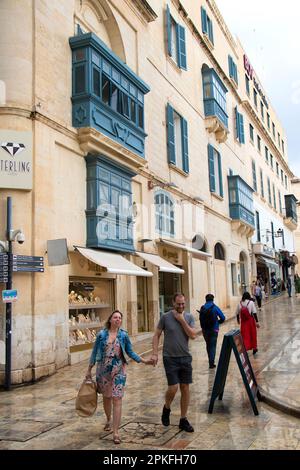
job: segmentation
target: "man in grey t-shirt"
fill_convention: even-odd
[[[152,359],[155,366],[158,361],[158,347],[161,334],[164,332],[163,357],[163,361],[168,383],[168,387],[165,397],[165,403],[162,414],[162,423],[167,427],[170,423],[170,407],[180,384],[181,398],[181,418],[179,424],[179,428],[187,432],[193,432],[194,430],[186,416],[189,404],[189,384],[192,383],[192,357],[189,351],[188,344],[189,338],[195,339],[196,334],[194,318],[190,313],[184,312],[185,302],[184,294],[178,293],[173,296],[173,309],[162,316],[157,326],[153,339],[153,348]]]

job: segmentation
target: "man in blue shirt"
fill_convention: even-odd
[[[219,325],[225,321],[225,317],[223,313],[219,307],[214,304],[214,295],[210,294],[206,294],[206,303],[201,307],[200,314],[200,323],[202,330],[203,336],[205,340],[209,363],[209,368],[213,369],[216,367],[215,360],[217,341],[219,329]]]

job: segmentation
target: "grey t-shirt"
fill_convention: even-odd
[[[164,331],[163,356],[172,357],[181,357],[192,356],[189,352],[188,342],[189,338],[178,321],[175,318],[171,310],[162,315],[157,326],[159,329]],[[194,317],[190,313],[184,312],[184,317],[189,326],[193,328],[195,324]]]

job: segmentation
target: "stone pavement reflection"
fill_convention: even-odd
[[[120,434],[123,442],[117,446],[112,443],[112,434],[103,431],[105,420],[100,396],[97,413],[91,418],[78,418],[74,409],[74,402],[78,388],[84,376],[87,364],[83,363],[66,367],[51,377],[29,386],[17,388],[0,394],[0,449],[149,449],[188,449],[192,450],[213,449],[300,449],[300,433],[299,418],[287,415],[263,402],[258,403],[259,416],[254,416],[235,360],[232,356],[222,401],[216,401],[213,414],[208,416],[207,411],[216,370],[208,369],[204,339],[200,336],[190,344],[193,356],[194,382],[191,387],[191,403],[188,416],[195,429],[195,433],[180,432],[178,426],[180,415],[180,395],[176,397],[172,406],[171,425],[167,428],[161,425],[160,419],[166,385],[161,356],[157,368],[129,362],[127,386],[123,403],[122,426]],[[295,409],[300,406],[298,393],[300,381],[299,365],[300,357],[300,300],[283,296],[267,304],[259,316],[261,325],[258,341],[259,352],[254,358],[250,352],[250,359],[257,376],[258,384],[265,393]],[[221,347],[223,334],[236,327],[235,321],[231,320],[222,325],[218,342],[218,354]],[[136,344],[135,349],[140,352],[150,349],[150,339]]]

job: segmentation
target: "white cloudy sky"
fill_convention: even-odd
[[[288,140],[288,150],[290,167],[295,174],[300,177],[300,133],[299,129],[300,125],[300,2],[296,0],[252,0],[248,3],[244,0],[215,0],[231,32],[239,38],[279,118],[286,132]]]

